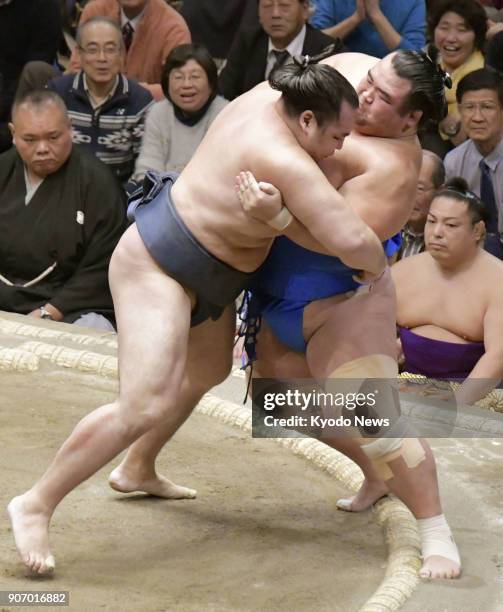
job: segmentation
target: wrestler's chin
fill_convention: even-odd
[[[435,260],[443,260],[449,257],[449,253],[446,247],[439,245],[430,245],[426,248],[432,258]]]
[[[354,130],[359,133],[361,134],[368,135],[372,135],[373,129],[372,125],[367,122],[363,117],[360,117],[356,119],[354,126]]]

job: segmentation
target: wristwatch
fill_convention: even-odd
[[[39,308],[41,315],[40,319],[53,320],[54,320],[52,315],[48,312],[44,306],[42,306]]]

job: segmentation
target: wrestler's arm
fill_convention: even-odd
[[[402,162],[398,163],[388,159],[381,161],[374,158],[368,167],[360,174],[348,180],[338,191],[345,201],[377,235],[382,240],[389,238],[400,231],[409,217],[414,202],[416,182],[410,178],[418,174],[417,165]],[[279,213],[281,201],[275,193],[269,198],[250,198],[244,210],[253,217],[266,222]],[[307,249],[326,254],[333,254],[318,242],[299,219],[295,219],[283,233],[290,239]],[[323,171],[329,176],[333,167],[337,162],[334,157],[319,164]]]
[[[269,181],[280,190],[285,204],[294,216],[327,251],[331,255],[338,256],[348,266],[375,274],[380,274],[386,266],[386,259],[379,238],[346,203],[328,181],[318,166],[309,156],[289,155],[285,152],[282,156],[270,158],[266,167]],[[289,237],[290,225],[284,233]]]
[[[499,298],[489,305],[484,318],[484,337],[485,353],[478,361],[467,378],[454,395],[459,403],[471,404],[484,397],[493,390],[503,377],[503,299]]]

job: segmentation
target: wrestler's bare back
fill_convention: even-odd
[[[286,165],[291,154],[305,158],[305,165],[315,167],[315,163],[301,148],[290,131],[281,119],[274,106],[280,95],[268,87],[257,87],[252,92],[240,97],[226,107],[215,120],[203,141],[175,184],[172,191],[174,204],[185,223],[202,244],[213,254],[234,267],[246,271],[255,270],[264,259],[277,232],[263,223],[249,218],[241,209],[234,190],[235,177],[241,170],[251,170],[259,180],[282,180],[275,174],[271,175],[269,160],[283,157]]]
[[[320,213],[330,202],[331,197],[337,197],[319,166],[301,147],[274,107],[280,95],[265,82],[232,102],[217,117],[200,146],[172,189],[174,203],[183,220],[196,237],[211,253],[235,267],[245,271],[255,270],[265,258],[276,232],[263,223],[252,219],[244,213],[237,201],[234,190],[234,179],[241,170],[250,170],[258,180],[271,183],[279,188],[289,209],[296,217],[300,208],[316,206]],[[360,54],[345,54],[349,56],[343,66],[343,73],[351,74],[350,82],[358,82],[376,60]],[[354,55],[359,55],[361,66],[356,65]],[[337,233],[340,228],[334,227],[332,232]]]

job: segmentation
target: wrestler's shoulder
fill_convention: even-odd
[[[479,279],[489,292],[496,297],[503,298],[503,261],[490,254],[482,250],[479,254],[476,264],[471,271],[475,279]]]
[[[351,83],[355,87],[367,73],[380,59],[362,53],[348,52],[334,55],[325,59],[321,62],[329,65],[343,74]]]
[[[411,278],[411,274],[413,272],[415,281],[422,274],[426,275],[431,272],[432,264],[432,259],[428,252],[423,252],[402,259],[397,262],[391,267],[391,271],[393,278],[403,277],[404,278]]]
[[[359,150],[360,156],[363,151],[366,158],[372,160],[372,164],[377,163],[384,167],[392,167],[393,169],[404,168],[412,164],[416,165],[420,160],[421,150],[417,142],[411,140],[377,137],[352,133],[345,146],[349,150],[351,147],[355,152]]]

